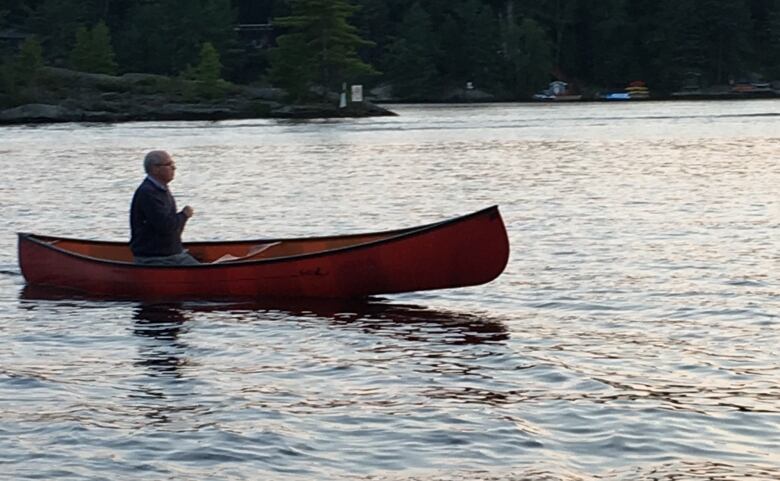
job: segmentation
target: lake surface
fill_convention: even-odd
[[[515,479],[544,480],[779,479],[780,469],[780,100],[733,102],[660,102],[554,105],[394,105],[394,118],[296,122],[260,120],[1,127],[0,137],[0,479],[376,480]],[[171,185],[180,205],[191,204],[196,212],[185,232],[185,240],[306,236],[381,230],[428,223],[499,204],[509,233],[512,254],[504,275],[486,286],[388,296],[361,302],[216,303],[194,302],[149,305],[65,297],[25,287],[16,261],[16,231],[102,239],[127,239],[129,198],[142,178],[142,155],[157,148],[169,150],[178,162],[177,178]]]

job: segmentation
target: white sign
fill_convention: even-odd
[[[352,102],[362,102],[363,100],[363,89],[362,85],[352,85],[351,88],[351,98]]]

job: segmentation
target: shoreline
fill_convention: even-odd
[[[540,105],[589,104],[597,103],[612,104],[647,102],[678,102],[683,101],[706,102],[767,100],[780,99],[780,94],[761,92],[760,94],[752,93],[676,95],[635,99],[610,100],[593,98],[561,101],[551,100],[517,100],[509,101],[480,99],[476,100],[461,99],[416,101],[392,100],[376,100],[354,103],[342,108],[331,104],[286,105],[274,102],[266,102],[264,111],[257,111],[257,104],[238,106],[231,102],[213,103],[162,103],[155,109],[147,103],[137,103],[134,110],[122,112],[72,107],[50,103],[30,103],[0,111],[0,126],[75,123],[105,123],[180,121],[211,121],[257,119],[284,120],[317,120],[397,116],[391,109],[393,105],[415,104],[424,105],[467,104],[536,104]]]
[[[336,106],[320,105],[287,105],[267,113],[258,113],[241,110],[232,110],[218,106],[192,104],[169,106],[165,110],[122,113],[92,110],[68,109],[60,105],[38,103],[24,105],[0,111],[0,126],[36,124],[83,123],[112,123],[174,121],[210,121],[254,119],[304,120],[339,118],[355,118],[393,116],[398,115],[380,106],[368,103],[358,106],[351,106],[341,109]]]
[[[383,105],[408,104],[444,104],[467,103],[479,104],[502,103],[535,104],[567,104],[600,103],[610,104],[619,103],[632,103],[653,101],[666,102],[689,101],[729,101],[738,100],[743,101],[780,99],[780,92],[762,92],[758,93],[724,93],[676,94],[653,96],[643,98],[623,99],[586,98],[567,100],[557,100],[553,99],[543,100],[532,99],[512,100],[455,98],[442,100],[419,100],[373,99],[372,102]]]

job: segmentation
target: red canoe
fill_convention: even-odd
[[[491,281],[503,271],[508,260],[509,248],[506,230],[497,205],[465,216],[418,227],[374,233],[324,237],[188,243],[184,246],[204,264],[193,266],[148,266],[134,265],[128,243],[72,239],[22,233],[18,234],[20,267],[28,285],[64,288],[90,295],[126,299],[208,299],[296,297],[329,298],[351,298],[382,294],[477,285]]]

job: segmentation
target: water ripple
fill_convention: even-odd
[[[267,121],[181,122],[3,127],[1,201],[5,236],[0,237],[0,461],[12,479],[159,479],[550,480],[554,481],[780,479],[780,371],[777,361],[780,310],[777,274],[780,215],[777,205],[779,126],[775,101],[550,105],[395,106],[401,117],[300,123]],[[373,298],[358,302],[195,302],[151,304],[107,301],[25,286],[16,262],[16,231],[29,231],[106,239],[127,239],[127,203],[141,176],[140,159],[152,145],[171,150],[180,164],[173,192],[198,212],[184,234],[189,239],[304,236],[412,226],[499,203],[513,249],[505,274],[486,286]]]

